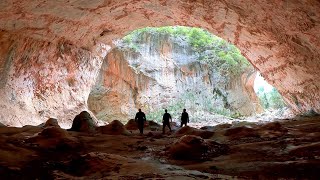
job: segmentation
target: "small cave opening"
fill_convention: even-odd
[[[262,77],[260,73],[257,73],[256,77],[254,81],[254,90],[257,95],[259,99],[260,104],[262,107],[264,111],[264,115],[270,115],[265,117],[271,118],[269,117],[280,118],[287,117],[291,112],[281,95],[276,88],[271,85]]]
[[[254,84],[251,79],[256,77],[257,71],[241,53],[237,47],[201,28],[180,26],[166,26],[164,27],[148,27],[132,31],[121,39],[114,41],[114,47],[108,54],[103,63],[98,79],[89,96],[88,106],[98,119],[108,122],[119,120],[124,123],[133,118],[140,107],[146,114],[147,119],[160,123],[165,108],[171,113],[174,121],[178,123],[183,109],[187,109],[190,115],[190,126],[197,127],[209,126],[237,121],[243,121],[248,120],[253,121],[257,120],[256,116],[264,112],[264,109],[268,109],[274,106],[273,101],[275,97],[265,94],[269,101],[264,101],[261,91],[254,91]]]

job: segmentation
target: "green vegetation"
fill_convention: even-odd
[[[223,67],[223,75],[238,75],[251,65],[242,55],[240,51],[235,46],[203,29],[193,27],[175,26],[156,27],[148,27],[136,30],[127,35],[123,38],[123,42],[130,48],[134,51],[139,51],[139,45],[138,41],[142,38],[141,37],[147,33],[154,34],[163,34],[173,38],[177,38],[184,39],[191,46],[193,50],[199,54],[199,60],[207,63],[212,66]]]
[[[264,88],[262,87],[261,86],[258,90],[257,94],[259,98],[264,109],[278,109],[282,108],[286,106],[279,92],[274,88],[269,92],[265,92]]]
[[[168,26],[164,27],[148,27],[136,30],[125,36],[122,40],[123,47],[128,48],[135,52],[139,52],[144,47],[144,41],[148,41],[150,37],[153,42],[160,42],[162,37],[168,38],[175,44],[187,44],[188,50],[194,51],[192,53],[197,59],[197,61],[208,65],[212,76],[218,79],[214,84],[215,88],[204,93],[204,89],[208,87],[201,87],[201,92],[195,89],[190,89],[190,91],[186,92],[166,107],[175,118],[179,117],[183,108],[189,103],[189,109],[196,111],[202,111],[219,114],[231,117],[238,117],[242,115],[237,112],[232,112],[229,105],[226,94],[222,94],[223,89],[232,77],[238,77],[249,68],[252,68],[251,64],[241,54],[240,50],[233,45],[203,29],[193,27],[175,26]],[[164,109],[154,111],[150,110],[147,114],[147,119],[161,122]],[[216,104],[213,104],[214,101],[219,101],[221,100],[223,105],[220,107],[216,107]]]
[[[169,104],[167,108],[172,117],[172,118],[176,118],[180,117],[181,113],[182,113],[182,109],[185,108],[184,105],[184,104],[181,100],[177,102],[172,102]],[[159,110],[148,113],[146,115],[147,120],[152,120],[159,123],[162,123],[162,118],[164,113],[164,109],[159,109]]]

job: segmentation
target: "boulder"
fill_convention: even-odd
[[[49,118],[45,123],[43,127],[56,127],[60,128],[59,124],[58,123],[57,119],[53,118]]]
[[[53,149],[59,151],[71,150],[80,146],[80,144],[77,139],[69,135],[67,131],[58,127],[48,127],[44,129],[41,132],[35,136],[31,137],[25,141],[28,143],[30,143],[34,146],[35,145],[40,148],[43,149]]]
[[[162,129],[162,125],[159,124],[153,121],[147,121],[147,128],[148,128],[152,131],[160,131],[158,130]]]
[[[131,134],[119,120],[115,120],[113,121],[107,125],[106,126],[102,126],[97,128],[97,131],[103,134],[116,135],[129,135]]]
[[[185,126],[181,128],[173,135],[177,136],[190,135],[200,136],[202,138],[207,139],[213,136],[214,134],[214,132],[213,131],[209,131],[198,129],[192,127],[186,126]]]
[[[133,119],[131,119],[126,123],[125,128],[128,130],[137,130],[138,128],[137,122]]]
[[[190,135],[184,135],[169,148],[168,151],[171,157],[175,159],[184,160],[207,160],[207,159],[225,154],[229,151],[229,147],[226,145],[215,142],[211,140],[205,140],[198,136]]]
[[[88,112],[86,111],[82,111],[81,113],[74,118],[73,123],[71,129],[68,130],[70,131],[87,132],[94,132],[96,127],[96,126],[92,118]]]
[[[39,133],[39,137],[40,136],[48,138],[64,138],[68,137],[68,132],[65,130],[60,128],[54,127],[49,127],[44,129]]]
[[[241,126],[243,127],[239,127],[231,128],[227,129],[224,135],[229,137],[229,139],[234,140],[234,139],[238,139],[248,137],[260,137],[259,134],[256,129],[250,128],[251,127]]]

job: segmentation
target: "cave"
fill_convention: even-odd
[[[279,178],[300,179],[319,179],[319,150],[320,76],[318,72],[320,68],[320,21],[320,2],[316,0],[290,1],[279,0],[265,1],[244,1],[230,0],[218,1],[198,0],[194,1],[184,0],[152,0],[148,1],[138,0],[126,1],[104,0],[45,1],[3,0],[0,4],[0,137],[0,175],[6,179],[72,179],[76,178],[95,179],[103,178],[118,179],[146,179],[151,178],[170,179],[212,179],[216,178],[273,179]],[[117,119],[111,119],[107,125],[100,120],[92,101],[93,93],[107,91],[96,84],[101,80],[101,71],[106,72],[105,60],[114,57],[115,41],[135,30],[147,27],[164,27],[167,26],[181,26],[201,28],[235,45],[254,68],[269,84],[276,88],[294,117],[267,123],[235,122],[203,127],[199,129],[188,126],[182,128],[172,123],[173,133],[161,134],[160,125],[152,121],[147,123],[145,135],[139,135],[134,122],[128,121],[125,125]],[[147,84],[148,78],[140,76],[141,83],[137,85],[131,70],[118,75],[129,78],[128,84],[136,91]],[[247,77],[251,89],[256,74]],[[120,62],[114,59],[114,72],[118,72]],[[111,75],[106,73],[104,77],[105,82],[112,83]],[[135,112],[137,107],[127,106],[126,110]],[[78,122],[88,123],[81,126],[72,124],[79,118]],[[113,103],[104,105],[112,108]]]

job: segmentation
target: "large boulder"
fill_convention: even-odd
[[[115,120],[113,121],[107,125],[106,126],[102,126],[97,128],[97,131],[103,134],[116,135],[130,135],[130,133],[125,127],[119,120]]]
[[[131,119],[126,123],[125,128],[128,130],[137,130],[138,128],[137,122],[133,119]]]
[[[56,127],[60,128],[59,123],[58,125],[58,120],[54,118],[49,118],[45,123],[43,127]]]
[[[214,134],[214,132],[212,131],[203,130],[194,128],[193,127],[185,126],[181,128],[174,134],[174,135],[179,137],[185,135],[191,135],[200,136],[202,138],[207,139],[213,136]]]
[[[81,145],[80,144],[77,139],[69,135],[67,131],[58,127],[48,127],[44,129],[41,132],[35,136],[31,137],[25,141],[28,143],[30,143],[33,145],[38,145],[36,146],[42,149],[47,149],[60,151],[71,150],[79,147]]]
[[[96,128],[95,122],[93,120],[90,114],[86,111],[82,111],[81,113],[74,118],[72,126],[69,130],[70,131],[87,132],[94,132]]]
[[[211,140],[205,140],[198,136],[190,135],[186,135],[184,136],[183,136],[171,146],[168,150],[169,153],[172,158],[182,160],[206,160],[213,157],[219,156],[228,152],[229,148],[227,145],[222,144],[215,142]]]

